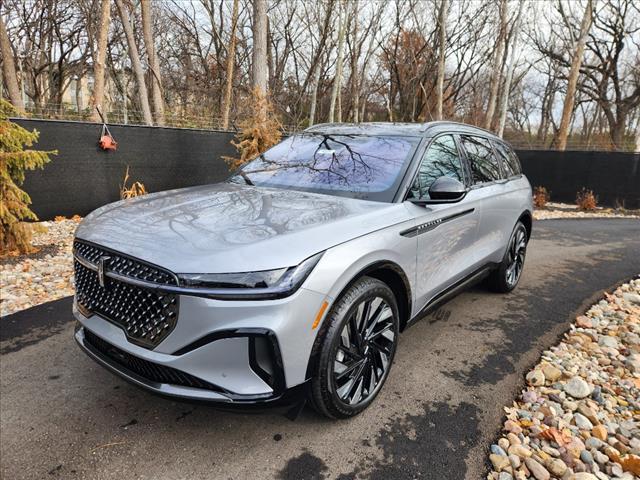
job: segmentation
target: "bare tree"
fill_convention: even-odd
[[[340,0],[338,17],[339,21],[338,42],[337,53],[336,68],[332,90],[329,112],[329,123],[333,123],[335,119],[335,111],[336,103],[341,86],[343,70],[344,54],[344,45],[346,32],[347,14],[344,10],[346,10],[346,6],[342,0]],[[341,108],[338,111],[338,122],[341,122]]]
[[[17,75],[14,62],[12,49],[3,19],[0,15],[0,52],[2,53],[3,75],[7,88],[9,99],[19,113],[24,113],[24,106],[18,84]]]
[[[153,121],[148,98],[148,92],[146,86],[143,69],[141,63],[127,7],[123,4],[123,0],[115,0],[118,9],[125,34],[128,47],[130,60],[136,77],[138,90],[138,95],[144,123],[148,125],[153,125]]]
[[[145,47],[148,59],[148,67],[151,74],[151,81],[152,95],[155,119],[156,125],[164,125],[164,103],[163,99],[161,77],[159,61],[155,51],[153,28],[151,17],[151,9],[152,7],[151,0],[141,0],[141,13],[143,34]]]
[[[236,49],[236,33],[238,18],[238,0],[233,0],[230,38],[227,50],[227,61],[226,76],[225,95],[223,103],[222,122],[222,128],[226,130],[229,125],[229,116],[230,112],[233,83]]]
[[[97,46],[96,52],[94,56],[94,88],[90,99],[91,113],[91,119],[94,121],[100,121],[100,116],[96,108],[100,108],[106,117],[106,113],[102,107],[104,98],[105,82],[105,62],[107,50],[107,44],[111,14],[111,0],[101,0],[101,5],[100,22],[98,31]]]
[[[448,0],[441,0],[438,21],[439,43],[438,72],[437,76],[436,97],[436,120],[443,120],[444,79],[445,69],[446,31],[446,21],[448,5]]]
[[[504,133],[508,105],[516,60],[516,54],[518,46],[518,42],[520,33],[520,25],[522,10],[524,3],[522,0],[519,4],[516,16],[512,29],[511,36],[512,38],[510,47],[509,62],[505,81],[503,94],[501,98],[500,107],[500,114],[497,132],[498,136],[502,137]]]
[[[556,140],[558,150],[564,151],[566,149],[571,119],[573,115],[577,85],[584,54],[585,47],[591,26],[593,7],[592,0],[588,0],[582,18],[579,35],[575,43],[568,80],[567,90],[565,95],[561,120]]]
[[[266,0],[253,0],[253,43],[252,66],[252,79],[253,87],[260,91],[262,95],[266,95],[267,91],[268,72],[267,63],[267,9]]]
[[[502,64],[505,44],[507,17],[507,0],[500,0],[500,7],[499,5],[500,16],[499,31],[497,43],[494,53],[492,70],[490,88],[490,93],[484,125],[485,129],[490,129],[492,124],[496,106],[502,68]]]

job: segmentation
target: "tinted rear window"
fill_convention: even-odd
[[[517,157],[511,148],[506,145],[502,143],[497,141],[493,141],[494,147],[501,159],[506,178],[521,174],[521,167],[519,161]]]
[[[263,186],[297,189],[327,193],[345,194],[356,197],[391,201],[402,173],[410,160],[420,138],[397,136],[366,136],[311,134],[293,135],[286,139],[243,167],[241,175],[237,175],[231,180]],[[392,198],[379,198],[375,197],[388,192]]]
[[[494,155],[493,150],[489,141],[481,137],[462,135],[461,140],[468,157],[471,169],[472,177],[472,183],[476,184],[494,181],[501,178],[500,167],[498,161]]]

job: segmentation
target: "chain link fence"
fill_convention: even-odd
[[[200,111],[190,108],[190,113],[184,113],[177,110],[166,110],[163,127],[174,128],[184,128],[217,131],[223,131],[222,117],[208,115],[204,108]],[[608,134],[596,134],[591,136],[575,135],[568,138],[566,151],[613,151],[632,152],[636,151],[635,139],[632,134],[627,135],[621,148],[615,148]],[[26,118],[63,120],[91,122],[91,110],[87,108],[79,111],[70,104],[57,105],[53,104],[44,104],[36,108],[32,106],[27,108]],[[536,150],[555,150],[553,143],[553,134],[543,138],[527,132],[507,131],[503,137],[517,149]],[[115,109],[104,112],[107,123],[122,125],[145,125],[141,111],[129,109]],[[286,124],[282,126],[285,134],[291,134],[306,128],[300,125]],[[236,132],[240,129],[239,125],[232,120],[227,131]]]

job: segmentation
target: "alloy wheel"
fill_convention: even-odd
[[[341,333],[333,364],[333,383],[334,389],[341,401],[349,405],[356,405],[365,401],[377,392],[387,374],[395,347],[396,337],[394,325],[393,310],[381,297],[375,297],[362,301],[354,310],[345,325]]]
[[[517,283],[523,269],[525,259],[527,242],[526,239],[526,233],[523,228],[519,228],[513,236],[509,248],[508,260],[509,264],[505,272],[507,284],[512,287]]]

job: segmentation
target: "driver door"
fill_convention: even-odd
[[[424,205],[413,204],[411,200],[429,200],[429,188],[438,177],[445,176],[452,177],[468,185],[462,159],[455,139],[452,134],[442,134],[433,139],[423,156],[408,194],[406,205],[410,212],[416,218],[416,227],[408,234],[417,236],[417,244],[415,302],[414,314],[418,312],[433,298],[443,290],[472,272],[476,262],[473,250],[476,244],[480,212],[464,198],[456,203],[436,203]]]

